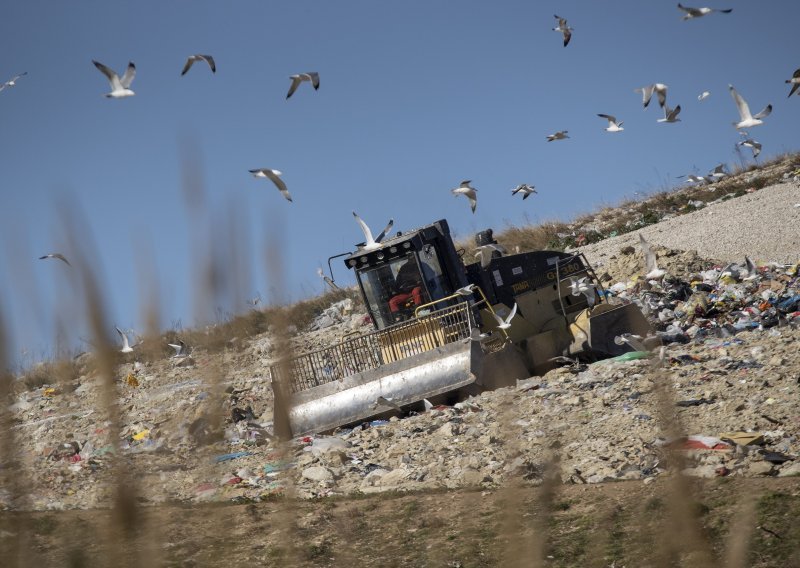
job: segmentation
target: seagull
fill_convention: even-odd
[[[500,245],[490,243],[479,247],[474,255],[480,258],[481,267],[486,268],[490,263],[493,257],[493,252],[496,251],[502,254],[506,254],[506,249]]]
[[[595,291],[596,289],[594,284],[589,281],[589,277],[584,277],[577,279],[571,276],[570,281],[571,292],[573,296],[577,296],[584,295],[590,307],[594,305],[596,298]]]
[[[397,411],[403,412],[402,411],[401,407],[390,398],[386,398],[382,396],[378,396],[375,403],[371,406],[373,410],[379,407],[379,406],[383,406],[391,408]]]
[[[720,179],[728,175],[725,171],[725,164],[720,162],[712,171],[707,177],[715,179]]]
[[[654,279],[658,279],[662,277],[666,274],[666,271],[658,268],[657,261],[655,253],[651,250],[650,246],[641,233],[639,235],[640,243],[645,259],[645,265],[647,272],[645,276],[646,280]]]
[[[694,183],[703,182],[707,183],[711,183],[714,181],[713,178],[704,176],[699,176],[692,174],[684,176],[678,176],[681,177],[686,177],[689,182]]]
[[[662,123],[672,123],[682,121],[677,117],[681,110],[681,106],[677,105],[674,109],[670,109],[669,105],[664,105],[664,118],[658,119],[657,118],[657,122]]]
[[[682,19],[687,20],[701,17],[709,14],[713,12],[727,13],[731,13],[733,9],[714,9],[706,7],[695,8],[684,6],[678,3],[678,8],[686,13],[685,14]]]
[[[255,308],[257,305],[261,303],[261,299],[260,294],[255,297],[249,300],[247,300],[247,303]]]
[[[605,130],[609,132],[618,132],[624,130],[623,126],[622,128],[623,121],[618,122],[615,116],[604,114],[598,114],[597,116],[607,119],[609,124]]]
[[[471,341],[482,342],[492,339],[492,335],[491,332],[481,333],[478,328],[472,328],[470,336],[463,341],[465,343],[470,343]]]
[[[123,353],[128,353],[133,351],[133,347],[130,345],[128,337],[120,328],[116,327],[115,328],[118,333],[122,337],[123,345],[120,351]]]
[[[538,193],[535,189],[535,186],[530,186],[527,184],[520,184],[515,188],[511,190],[512,195],[516,195],[518,193],[523,193],[523,200],[527,199],[531,194]]]
[[[181,73],[182,76],[186,74],[195,62],[201,61],[205,61],[209,66],[213,74],[216,72],[216,68],[215,63],[213,57],[209,55],[204,55],[196,54],[189,56]]]
[[[187,356],[189,353],[189,348],[183,340],[179,340],[179,344],[174,344],[168,343],[168,346],[172,347],[176,351],[172,358],[178,358]]]
[[[733,124],[737,129],[753,127],[763,123],[762,118],[764,118],[770,114],[772,110],[772,105],[768,104],[764,109],[755,115],[751,115],[749,107],[747,103],[737,92],[732,85],[729,85],[730,92],[736,104],[740,117],[740,121]]]
[[[455,291],[455,295],[456,294],[467,297],[471,296],[474,292],[476,287],[474,284],[469,284]]]
[[[709,95],[710,97],[710,93],[709,91],[705,91],[698,95],[698,101],[702,101],[706,99]]]
[[[60,253],[49,253],[38,258],[41,259],[39,260],[54,258],[52,259],[57,259],[62,261],[68,265],[71,266],[71,265],[64,255]]]
[[[302,81],[310,81],[315,90],[319,90],[319,74],[316,72],[310,72],[293,75],[291,75],[292,83],[285,99],[290,98]]]
[[[614,339],[614,343],[621,346],[622,345],[627,344],[635,351],[649,351],[645,345],[641,336],[629,333],[625,333],[615,337]]]
[[[354,210],[352,213],[364,234],[366,241],[364,245],[359,247],[360,250],[367,251],[375,250],[381,246],[380,244],[385,235],[386,235],[393,225],[393,219],[390,219],[385,229],[379,234],[377,238],[373,238],[372,232],[366,223],[359,217]]]
[[[571,138],[567,135],[568,131],[567,130],[563,130],[547,136],[547,141],[549,142],[557,140],[561,140],[569,138]]]
[[[285,184],[279,177],[283,173],[278,170],[264,168],[260,169],[248,170],[254,177],[261,178],[268,178],[275,184],[282,194],[284,198],[290,202],[292,202],[292,198],[289,193]]]
[[[321,279],[323,279],[326,284],[333,290],[338,290],[340,289],[329,276],[325,275],[323,269],[318,266],[317,273]]]
[[[753,154],[753,158],[757,158],[761,152],[762,144],[750,138],[745,139],[745,140],[738,142],[738,145],[742,146],[751,147]]]
[[[132,96],[136,93],[129,88],[135,77],[136,69],[133,62],[129,62],[128,66],[121,79],[115,72],[103,64],[92,59],[93,64],[105,75],[111,85],[112,91],[104,96],[108,98],[120,98]]]
[[[792,84],[788,97],[791,97],[800,86],[800,68],[795,70],[791,79],[784,81],[788,84]]]
[[[469,200],[472,212],[474,213],[477,205],[477,200],[476,189],[470,186],[471,180],[465,180],[461,182],[460,187],[450,190],[456,197],[459,195],[465,195]]]
[[[12,87],[16,85],[16,81],[20,78],[26,75],[27,75],[27,71],[22,73],[15,76],[9,80],[1,84],[0,85],[0,91],[1,91],[7,87]]]
[[[642,92],[642,97],[643,107],[647,108],[654,92],[657,96],[660,107],[665,107],[668,86],[661,83],[655,83],[650,85],[635,89],[634,92]]]
[[[557,31],[563,33],[563,44],[565,48],[567,46],[571,38],[573,28],[569,27],[566,19],[560,17],[557,15],[553,15],[558,21],[558,26],[551,31]]]
[[[508,316],[504,319],[499,316],[495,313],[491,313],[497,322],[497,328],[503,330],[507,329],[511,327],[511,320],[515,317],[517,310],[517,304],[515,303],[510,312]]]

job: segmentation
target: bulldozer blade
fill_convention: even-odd
[[[399,406],[410,404],[472,384],[480,370],[484,355],[478,342],[468,341],[457,341],[417,355],[389,363],[378,368],[354,374],[339,381],[334,381],[290,395],[289,421],[292,436],[324,431],[371,417],[385,412],[386,408],[376,404],[380,396]]]

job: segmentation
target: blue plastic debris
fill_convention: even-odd
[[[242,451],[241,452],[237,452],[220,455],[215,457],[214,460],[215,463],[219,463],[236,459],[246,456],[253,455],[253,452]]]

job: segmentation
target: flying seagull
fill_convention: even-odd
[[[694,183],[703,182],[707,183],[711,183],[714,181],[713,178],[704,176],[699,176],[692,174],[688,174],[690,175],[685,176],[689,182]],[[684,177],[683,175],[678,177]]]
[[[538,193],[535,188],[535,186],[531,186],[527,184],[520,184],[515,188],[511,190],[512,195],[516,195],[518,193],[523,193],[523,200],[527,199],[531,194]]]
[[[772,105],[768,104],[764,109],[755,115],[751,115],[749,107],[747,103],[737,92],[732,85],[729,85],[729,89],[737,107],[740,118],[739,123],[733,123],[737,129],[747,128],[759,125],[763,123],[762,118],[764,118],[770,114],[772,110]]]
[[[123,353],[128,353],[133,351],[133,347],[129,343],[128,335],[119,328],[115,327],[116,330],[121,337],[122,341],[123,341],[123,345],[120,351]]]
[[[472,212],[474,213],[476,209],[477,203],[477,190],[469,185],[471,182],[471,180],[465,180],[461,182],[460,187],[450,190],[456,197],[459,195],[465,195],[469,200]]]
[[[645,239],[641,233],[639,233],[640,243],[645,259],[645,265],[647,272],[645,276],[647,280],[662,278],[666,273],[666,271],[658,268],[656,256],[650,247],[649,243]]]
[[[475,284],[469,284],[455,291],[455,295],[456,294],[466,297],[472,296],[476,288]]]
[[[384,237],[391,229],[393,225],[393,219],[390,219],[387,225],[381,233],[374,239],[371,230],[367,224],[359,217],[354,210],[352,213],[360,227],[365,237],[365,241],[364,245],[360,247],[360,250],[368,251],[380,248],[380,244]]]
[[[617,121],[616,117],[611,115],[603,114],[598,114],[597,116],[607,119],[609,123],[605,130],[609,132],[618,132],[624,130],[623,126],[622,128],[623,121]]]
[[[698,101],[702,101],[706,99],[709,95],[710,97],[710,93],[709,91],[705,91],[698,95]]]
[[[553,15],[558,21],[558,26],[551,31],[557,31],[563,33],[563,44],[565,48],[567,46],[571,38],[573,28],[569,27],[565,18],[562,18],[557,15]]]
[[[129,88],[136,74],[136,69],[133,62],[129,62],[127,69],[121,78],[112,70],[103,64],[92,59],[93,64],[106,76],[113,91],[104,95],[108,98],[120,98],[132,96],[136,93]]]
[[[338,290],[340,289],[329,276],[325,275],[323,269],[318,266],[317,273],[322,280],[333,290]]]
[[[71,266],[71,265],[64,255],[60,253],[49,253],[38,258],[41,260],[53,258],[51,259],[57,259],[62,261],[68,265]]]
[[[195,62],[201,61],[205,61],[209,66],[213,74],[216,72],[216,68],[215,63],[213,57],[209,55],[204,55],[196,54],[188,57],[186,62],[181,73],[182,76],[186,74]]]
[[[509,314],[505,319],[497,315],[496,313],[491,313],[497,322],[498,329],[507,329],[511,327],[511,320],[515,317],[517,310],[517,304],[515,303],[511,310]]]
[[[800,68],[795,70],[793,74],[792,78],[785,81],[788,84],[792,84],[788,97],[791,97],[800,86]]]
[[[707,7],[696,8],[684,6],[682,4],[678,3],[677,7],[685,13],[682,19],[687,20],[705,16],[713,12],[726,13],[731,13],[733,9],[715,9]]]
[[[657,96],[660,107],[665,107],[668,86],[661,83],[656,83],[633,90],[642,94],[643,107],[647,108],[654,92]]]
[[[289,76],[292,81],[286,99],[290,98],[302,81],[310,81],[315,90],[319,90],[319,74],[316,72],[309,72]]]
[[[723,178],[729,174],[725,170],[725,163],[720,163],[712,170],[708,177],[713,178],[714,180]]]
[[[568,131],[566,130],[562,130],[564,131],[559,131],[547,136],[547,141],[549,142],[557,140],[562,140],[570,137],[567,135]]]
[[[649,351],[645,345],[642,337],[641,336],[629,333],[625,333],[615,337],[614,340],[615,344],[620,345],[628,344],[634,351],[644,352],[645,351]]]
[[[264,168],[260,169],[248,170],[254,177],[261,178],[269,178],[276,186],[280,191],[285,199],[292,203],[292,198],[284,182],[278,177],[283,174],[278,170]]]
[[[495,251],[500,253],[501,255],[506,253],[506,249],[498,244],[488,243],[490,244],[483,245],[477,248],[475,256],[480,258],[480,263],[482,268],[486,268],[490,263]]]
[[[595,292],[596,288],[594,284],[590,282],[589,277],[584,277],[577,279],[571,276],[570,281],[571,294],[574,296],[578,296],[583,295],[586,299],[589,306],[593,306],[596,300]]]
[[[745,140],[738,142],[738,145],[752,148],[753,158],[757,158],[761,151],[762,144],[750,138],[745,139]]]
[[[372,406],[372,410],[376,409],[381,406],[390,408],[397,411],[402,412],[401,407],[391,398],[386,398],[382,396],[378,396],[375,403]]]
[[[178,358],[187,356],[189,353],[189,348],[183,340],[179,340],[179,343],[177,344],[168,343],[168,346],[173,348],[175,350],[175,354],[171,358]]]
[[[20,78],[26,75],[27,75],[27,71],[22,73],[15,76],[9,80],[1,84],[0,85],[0,91],[1,91],[7,87],[12,87],[16,85],[16,81]]]
[[[673,110],[668,105],[664,105],[664,118],[657,119],[657,122],[664,123],[672,123],[680,121],[677,117],[681,110],[681,106],[677,105]]]

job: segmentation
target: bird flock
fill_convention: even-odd
[[[736,144],[751,149],[754,159],[761,153],[762,144],[750,137],[746,130],[762,124],[772,112],[774,106],[770,103],[757,113],[753,114],[747,101],[731,84],[729,90],[738,114],[738,119],[731,124],[746,138]],[[131,60],[121,76],[110,67],[93,59],[93,64],[107,79],[111,90],[103,96],[114,99],[128,98],[136,95],[131,87],[138,70]],[[659,82],[655,82],[633,90],[641,95],[643,108],[647,109],[654,94],[664,115],[655,121],[659,123],[680,123],[681,105],[670,106],[667,102],[668,86]],[[272,168],[255,168],[248,171],[256,178],[267,178],[288,202],[294,202],[280,170]],[[316,91],[320,89],[320,77],[318,72],[306,72],[289,75],[290,83],[286,98],[290,99],[304,82]],[[691,7],[678,3],[677,7],[682,13],[682,20],[687,21],[701,18],[714,14],[731,14],[733,10],[707,7]],[[366,239],[360,247],[367,251],[378,247],[392,225],[391,219],[386,229],[375,238],[364,221],[353,211],[354,216]],[[472,180],[465,180],[450,191],[455,197],[464,196],[468,202],[472,214],[476,212],[478,202],[477,189],[471,185]],[[195,63],[204,63],[214,75],[217,70],[217,63],[212,55],[204,54],[189,55],[180,73],[182,77],[192,69]],[[570,44],[575,30],[568,23],[568,19],[554,14],[557,25],[551,29],[561,34],[564,49]],[[617,116],[607,113],[596,113],[608,123],[604,131],[611,133],[620,133],[624,131],[623,122]],[[534,185],[523,183],[510,190],[513,197],[521,193],[523,201],[537,192]],[[691,182],[711,182],[726,174],[721,170],[716,169],[707,176],[687,175],[687,180]],[[784,82],[790,85],[788,98],[797,93],[800,86],[800,67]],[[22,72],[0,84],[0,93],[17,85],[20,79],[27,76],[28,72]],[[546,142],[570,140],[567,130],[560,130],[546,136]],[[49,253],[38,258],[59,260],[71,267],[69,261],[60,253]],[[711,95],[710,91],[703,91],[696,97],[701,103]],[[319,274],[331,287],[335,286],[329,278],[320,269]],[[482,261],[491,254],[492,250],[477,253]],[[125,336],[118,328],[126,349],[132,349]]]

